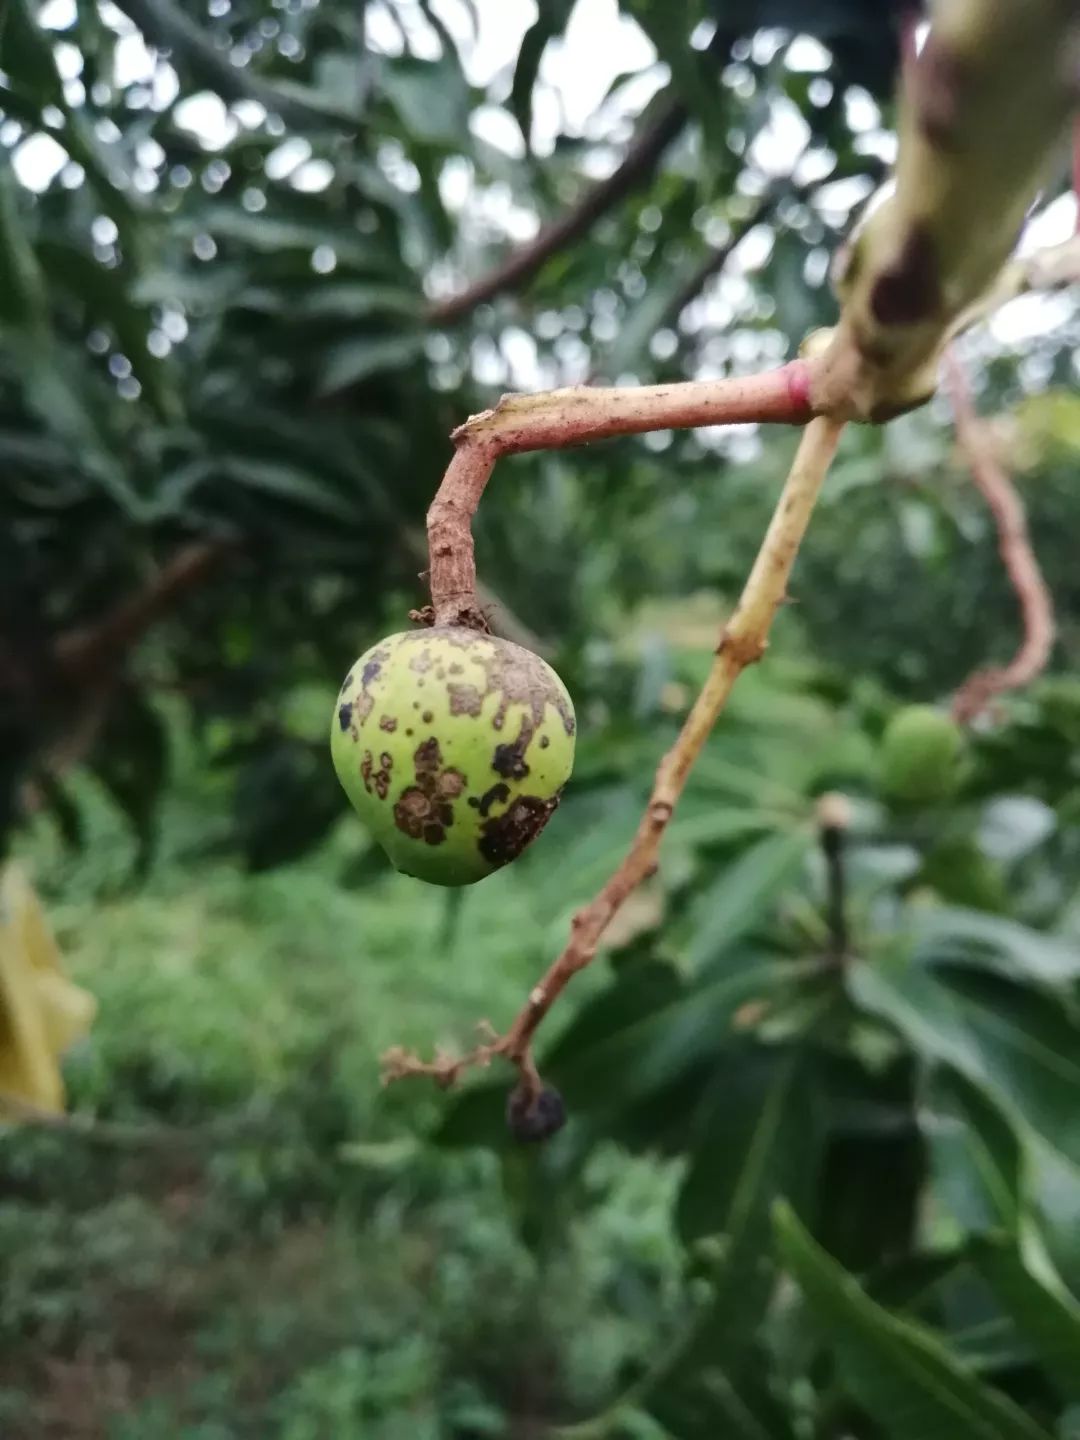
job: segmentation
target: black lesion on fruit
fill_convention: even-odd
[[[346,692],[352,685],[354,677],[354,672],[350,670],[340,688],[340,693]]]
[[[492,766],[495,772],[506,779],[517,780],[525,778],[530,772],[525,759],[525,753],[533,737],[534,731],[532,726],[523,718],[519,734],[513,742],[497,745],[493,753]]]
[[[504,803],[510,796],[510,787],[504,782],[500,781],[491,787],[480,797],[470,797],[468,802],[470,806],[477,809],[482,817],[486,818],[492,806],[497,803]]]
[[[380,675],[383,662],[386,658],[385,654],[379,653],[372,657],[364,666],[361,677],[361,683],[364,689]]]
[[[350,703],[345,703],[340,706],[338,710],[338,720],[341,731],[346,732],[350,727],[352,720],[353,705]]]
[[[940,271],[933,237],[925,226],[916,225],[909,231],[897,260],[880,275],[873,287],[870,298],[870,308],[876,320],[883,325],[899,325],[912,324],[929,319],[939,310],[942,302]]]
[[[559,803],[558,795],[549,801],[529,795],[517,797],[504,813],[498,816],[487,819],[481,827],[481,837],[478,843],[480,852],[486,860],[496,866],[508,864],[519,856],[544,828]]]
[[[539,742],[540,748],[545,749],[549,747],[551,738],[545,735],[541,737]]]
[[[391,715],[384,714],[380,718],[379,727],[383,732],[392,733],[396,731],[398,723],[397,718]]]

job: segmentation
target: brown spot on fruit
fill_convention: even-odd
[[[475,685],[460,683],[451,683],[447,686],[451,715],[480,716],[484,696]]]
[[[397,718],[391,715],[384,714],[380,717],[379,728],[385,732],[392,733],[396,731],[398,723]]]
[[[421,717],[423,722],[426,724],[431,724],[434,718],[433,711],[424,711]]]
[[[933,238],[925,226],[914,226],[909,232],[897,260],[879,276],[871,291],[870,308],[877,321],[883,325],[906,325],[929,319],[941,306],[940,272]]]
[[[363,669],[361,682],[364,689],[381,674],[383,656],[376,656],[366,663]]]
[[[447,798],[455,798],[463,792],[466,783],[464,775],[456,769],[446,769],[437,781],[437,790],[440,796]]]
[[[340,728],[343,732],[348,730],[351,724],[353,707],[351,703],[347,703],[340,706],[338,712],[338,719]]]
[[[558,796],[549,801],[533,796],[519,796],[502,815],[487,819],[483,825],[479,848],[482,856],[495,866],[505,865],[517,858],[542,830],[558,805]]]
[[[464,668],[460,663],[455,661],[450,664],[449,669],[449,673],[452,675],[459,675],[464,673]]]
[[[550,743],[550,737],[545,735],[540,738],[540,748],[545,749],[549,747]]]
[[[444,828],[440,825],[434,823],[425,826],[423,832],[423,838],[425,842],[430,845],[436,845],[441,843],[445,840],[446,836]]]
[[[367,719],[374,707],[374,699],[368,691],[361,690],[357,696],[354,705],[354,720],[362,721]]]
[[[433,736],[419,744],[414,754],[414,764],[418,780],[421,775],[425,773],[432,774],[441,769],[442,761],[441,749],[437,738]]]
[[[361,761],[360,770],[365,789],[369,794],[372,793],[373,758],[370,750],[365,750]]]
[[[393,764],[393,757],[387,752],[383,752],[380,756],[380,763],[383,768],[387,770],[392,770]]]
[[[394,815],[395,823],[400,830],[411,838],[421,839],[424,823],[430,815],[430,801],[428,796],[419,788],[411,787],[402,793],[394,807]]]
[[[419,674],[423,674],[432,668],[433,662],[429,648],[425,648],[410,659],[409,664],[410,669]]]

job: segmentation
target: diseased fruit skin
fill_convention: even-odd
[[[565,1125],[567,1118],[565,1105],[559,1092],[553,1086],[544,1086],[535,1094],[529,1092],[524,1086],[519,1084],[509,1093],[506,1109],[507,1125],[513,1137],[521,1143],[538,1143],[547,1140]]]
[[[571,698],[554,670],[532,652],[506,641],[465,628],[438,627],[392,635],[367,651],[352,667],[337,699],[331,724],[331,751],[336,772],[352,804],[399,871],[441,886],[474,884],[516,858],[541,831],[555,809],[573,765],[576,724]]]
[[[929,706],[907,706],[893,718],[886,729],[882,744],[880,778],[882,792],[891,800],[909,804],[927,804],[948,798],[959,782],[964,744],[963,731],[949,716]]]

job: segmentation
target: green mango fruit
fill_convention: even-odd
[[[398,871],[438,885],[459,886],[477,882],[518,857],[547,824],[573,766],[576,724],[572,699],[554,670],[535,654],[510,642],[465,628],[437,627],[389,636],[362,655],[349,672],[338,696],[331,724],[331,753],[337,776],[354,807]]]
[[[889,800],[906,804],[930,804],[947,799],[954,791],[961,776],[961,762],[965,747],[965,738],[962,730],[948,715],[930,706],[916,705],[904,708],[890,722],[883,737],[879,774],[881,791]]]

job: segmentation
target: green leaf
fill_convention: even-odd
[[[1021,1142],[1003,1114],[982,1089],[945,1065],[932,1071],[919,1112],[920,1124],[928,1139],[930,1164],[936,1193],[959,1224],[971,1234],[1005,1230],[1014,1234],[1020,1221],[1023,1156]]]
[[[1080,1128],[1075,1124],[1080,1105],[1080,1027],[1069,1009],[1054,997],[991,975],[941,965],[929,970],[910,964],[902,954],[852,966],[846,979],[853,998],[860,1007],[892,1023],[927,1061],[948,1065],[987,1093],[1012,1121],[1038,1133],[1074,1165],[1080,1165]]]
[[[6,153],[0,151],[0,320],[17,325],[42,325],[46,322],[47,308],[45,281],[18,206],[18,189]]]
[[[733,1038],[732,1020],[742,1006],[774,996],[801,978],[807,970],[791,962],[759,961],[697,986],[604,1039],[575,1054],[556,1075],[568,1104],[597,1107],[617,1110],[666,1085],[705,1057],[716,1053]]]
[[[227,56],[201,28],[169,0],[121,0],[120,7],[140,29],[150,43],[173,52],[180,68],[227,100],[252,99],[293,127],[319,130],[335,126],[356,127],[357,117],[326,103],[317,92],[291,82],[271,83],[232,64]]]
[[[772,835],[745,850],[696,901],[691,910],[688,923],[690,936],[686,949],[686,965],[695,970],[711,961],[745,936],[768,914],[784,888],[800,870],[812,842],[812,835],[808,827],[801,826],[795,830]]]
[[[971,1257],[1022,1334],[1032,1345],[1056,1388],[1065,1400],[1080,1402],[1080,1304],[1068,1291],[1049,1265],[1039,1256],[1037,1273],[1025,1263],[1020,1250],[1008,1244],[986,1240],[971,1246]]]
[[[1048,1440],[1048,1434],[1010,1400],[973,1377],[937,1334],[925,1327],[890,1313],[870,1299],[854,1279],[812,1240],[789,1206],[781,1202],[776,1208],[774,1220],[780,1256],[797,1281],[813,1317],[834,1346],[840,1378],[853,1397],[883,1431],[898,1440]]]
[[[399,369],[416,361],[423,354],[424,338],[421,332],[363,336],[343,342],[327,351],[318,372],[316,388],[318,394],[326,395],[362,382],[381,372]]]
[[[1080,976],[1080,945],[1059,939],[1002,917],[956,907],[935,907],[920,915],[917,922],[914,958],[921,963],[934,963],[942,960],[986,968],[1019,979],[1035,979],[1050,985],[1064,985]]]
[[[410,56],[384,57],[379,84],[406,131],[415,140],[449,148],[469,148],[469,90],[456,57],[445,53],[440,59],[432,61],[420,60]]]
[[[727,1238],[729,1255],[737,1249],[759,1254],[765,1248],[771,1203],[779,1196],[806,1195],[813,1186],[819,1144],[808,1078],[796,1055],[749,1044],[734,1046],[720,1057],[703,1099],[688,1171],[677,1202],[676,1221],[685,1244],[706,1235],[721,1234]]]
[[[0,67],[23,87],[30,90],[39,105],[63,105],[63,91],[48,42],[36,24],[26,0],[7,0],[5,7],[7,22],[0,36]]]
[[[510,97],[510,108],[520,128],[527,148],[531,148],[532,108],[533,92],[544,52],[550,40],[565,29],[572,7],[568,0],[549,0],[539,8],[537,18],[522,38],[515,67]]]
[[[67,243],[45,242],[39,246],[40,259],[53,284],[67,288],[77,299],[85,302],[90,315],[109,324],[115,332],[121,350],[131,363],[133,371],[161,419],[167,423],[177,423],[180,416],[180,402],[167,365],[149,352],[147,342],[150,320],[148,315],[132,304],[123,275],[100,264],[90,255]]]

